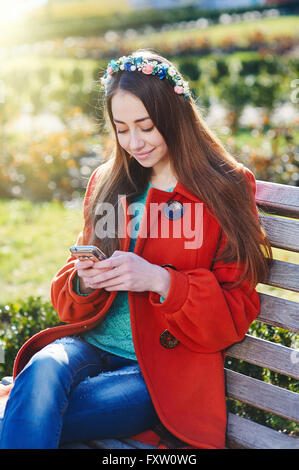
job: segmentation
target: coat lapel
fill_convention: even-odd
[[[150,187],[148,192],[143,216],[141,221],[135,246],[134,253],[141,254],[143,250],[146,241],[154,226],[159,223],[161,215],[161,211],[150,211],[150,204],[164,204],[171,200],[179,200],[182,202],[190,202],[188,201],[200,202],[199,198],[189,191],[178,181],[172,192],[168,192],[152,187]],[[124,210],[124,224],[126,229],[122,239],[121,248],[122,251],[129,251],[130,240],[129,227],[130,218],[128,214],[128,203],[125,195],[120,198],[123,212]]]

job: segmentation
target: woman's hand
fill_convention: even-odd
[[[170,284],[170,276],[167,270],[157,265],[152,264],[134,253],[121,251],[116,250],[110,258],[100,261],[94,262],[89,260],[83,261],[76,261],[75,266],[77,268],[79,277],[83,279],[84,288],[97,289],[103,288],[108,291],[120,290],[125,291],[136,291],[140,292],[147,291],[151,291],[156,292],[166,298]]]
[[[79,259],[75,261],[74,266],[76,268],[79,279],[80,293],[84,294],[88,294],[92,292],[93,292],[94,288],[91,288],[89,284],[91,270],[96,263],[92,260],[81,260]],[[106,269],[102,269],[102,271],[108,270],[107,267]]]

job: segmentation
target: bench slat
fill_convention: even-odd
[[[288,419],[297,423],[299,422],[299,394],[245,375],[229,369],[225,368],[227,395],[228,397],[242,402],[260,409],[265,410],[278,416]]]
[[[270,285],[276,287],[287,289],[292,291],[299,292],[299,272],[298,265],[291,263],[277,260],[273,260],[273,263],[269,272],[267,280],[265,284]]]
[[[260,222],[265,231],[270,242],[272,247],[274,247],[297,252],[299,251],[299,220],[292,220],[284,219],[277,217],[263,214],[259,214]]]
[[[299,218],[299,188],[294,186],[287,185],[256,180],[257,185],[256,196],[256,204],[266,212],[283,216],[290,217]]]
[[[277,297],[262,293],[259,293],[260,298],[261,302],[261,310],[257,318],[257,320],[265,323],[269,325],[276,326],[283,329],[295,332],[299,332],[299,303],[285,299]]]
[[[242,341],[233,345],[227,349],[227,355],[254,364],[291,377],[297,380],[299,379],[299,368],[298,353],[294,349],[267,341],[247,334]]]
[[[279,432],[272,429],[236,415],[230,413],[228,414],[227,437],[227,446],[232,449],[236,448],[255,449],[299,449],[299,439],[287,435]]]

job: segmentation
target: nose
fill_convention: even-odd
[[[132,131],[130,135],[130,148],[133,153],[136,152],[140,151],[144,146],[144,140],[138,131]]]

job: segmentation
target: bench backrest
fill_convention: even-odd
[[[299,205],[299,187],[266,182],[257,181],[257,187],[256,200],[259,211],[260,222],[264,229],[272,246],[294,252],[299,252]],[[227,390],[226,395],[231,398],[282,417],[299,424],[299,394],[269,383],[261,381],[229,369],[225,369]],[[288,347],[246,334],[245,339],[227,350],[227,355],[271,370],[293,378],[299,381],[299,351]],[[227,448],[299,448],[299,439],[290,436],[236,415],[229,412],[227,431]],[[261,304],[261,310],[257,320],[266,324],[282,328],[289,331],[299,333],[299,302],[292,301],[260,292]],[[274,259],[266,284],[279,288],[299,292],[299,265]]]

